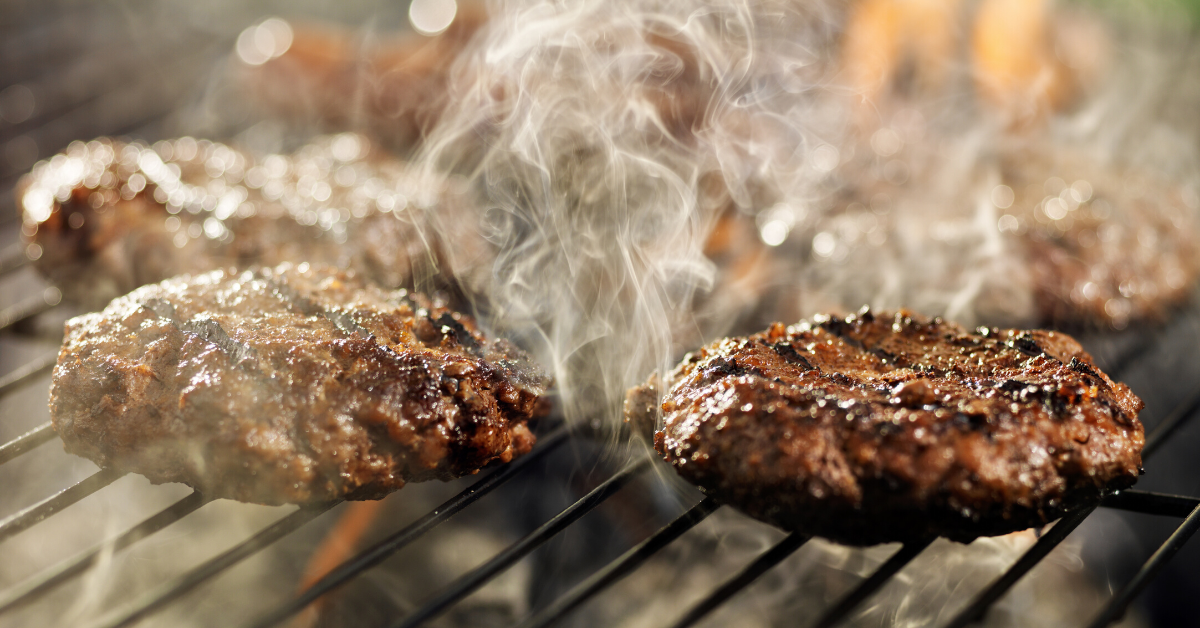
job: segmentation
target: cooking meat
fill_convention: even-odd
[[[977,155],[960,166],[958,155],[933,154],[924,147],[911,147],[888,163],[904,176],[873,164],[870,155],[847,164],[831,177],[829,203],[809,224],[799,224],[786,247],[799,262],[792,281],[803,286],[806,313],[852,308],[866,301],[881,306],[911,304],[914,308],[953,314],[963,320],[1005,326],[1043,325],[1058,328],[1120,330],[1132,324],[1163,321],[1190,296],[1200,273],[1199,220],[1195,193],[1185,185],[1137,168],[1109,164],[1071,147],[1008,138],[995,151]]]
[[[764,521],[854,545],[917,540],[939,534],[963,542],[1044,524],[1109,492],[1134,484],[1140,471],[1143,428],[1136,417],[1143,403],[1124,386],[1100,372],[1076,341],[1062,333],[981,328],[973,332],[939,319],[928,320],[903,310],[893,315],[863,311],[847,318],[825,317],[791,326],[777,324],[755,336],[728,338],[688,355],[662,382],[662,427],[654,435],[655,448],[687,479],[707,493]],[[655,380],[628,393],[626,419],[644,427],[656,420],[660,383]]]
[[[256,157],[221,144],[188,138],[148,146],[109,140],[73,143],[66,152],[38,165],[19,187],[18,198],[24,214],[24,231],[39,270],[62,289],[65,296],[94,310],[134,288],[185,273],[199,273],[220,268],[306,262],[352,268],[365,278],[390,288],[449,289],[455,283],[443,242],[455,241],[455,259],[466,263],[480,250],[462,215],[469,209],[464,195],[445,181],[422,181],[405,163],[371,154],[366,139],[348,134],[319,139],[292,154]]]
[[[1022,239],[1033,279],[1034,299],[1043,321],[1057,325],[1092,326],[1122,329],[1133,320],[1164,320],[1171,308],[1188,299],[1200,270],[1200,251],[1196,244],[1197,223],[1196,208],[1187,207],[1184,187],[1131,168],[1105,167],[1078,153],[1044,148],[1007,151],[999,161],[1000,182],[1011,190],[1011,207],[998,210],[1000,232]]]
[[[448,84],[455,59],[485,22],[487,15],[481,2],[459,2],[457,14],[446,30],[432,37],[411,32],[376,43],[364,41],[360,34],[327,25],[293,24],[294,36],[286,53],[261,65],[240,67],[240,81],[253,100],[274,117],[290,118],[306,125],[315,122],[331,130],[353,130],[365,132],[402,151],[411,149],[437,121],[448,104]]]
[[[548,381],[520,350],[504,341],[486,338],[470,319],[408,291],[389,292],[368,284],[352,273],[284,264],[276,268],[239,272],[216,271],[146,286],[116,300],[102,311],[71,319],[54,373],[50,405],[54,425],[69,452],[87,457],[103,467],[141,473],[154,482],[184,482],[208,496],[271,504],[379,498],[411,481],[455,478],[529,451],[535,440],[526,423],[541,412]]]

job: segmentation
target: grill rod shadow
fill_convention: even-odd
[[[57,361],[57,354],[49,354],[35,359],[8,373],[0,378],[0,397],[3,397],[22,384],[51,370]]]
[[[906,543],[897,551],[880,567],[861,583],[844,596],[822,615],[815,625],[816,628],[830,628],[846,618],[855,608],[885,585],[888,581],[931,544],[934,538],[918,542]]]
[[[0,597],[0,615],[31,602],[77,575],[81,574],[97,562],[104,553],[116,553],[172,524],[198,509],[208,501],[196,491],[143,521],[124,533],[76,557],[61,563],[11,590],[8,594]]]
[[[1089,626],[1089,628],[1103,628],[1121,618],[1129,605],[1154,578],[1159,574],[1166,564],[1182,547],[1200,527],[1200,505],[1198,505],[1183,522],[1143,565],[1135,575],[1109,603]]]
[[[268,613],[250,625],[256,628],[262,628],[278,624],[296,614],[325,594],[335,589],[364,571],[378,564],[452,516],[505,483],[530,464],[566,442],[571,433],[567,426],[561,426],[543,438],[535,450],[509,464],[502,466],[407,527],[377,543],[344,562],[291,600]]]
[[[925,549],[933,541],[929,541],[918,547],[904,546],[874,573],[848,593],[819,619],[817,626],[821,628],[828,628],[837,624],[849,614],[857,605],[866,600]],[[1144,342],[1136,344],[1117,358],[1114,378],[1118,377],[1134,362],[1149,351],[1156,342]],[[996,597],[988,605],[997,599],[1040,559],[1040,557],[1025,566],[1020,561],[1011,568],[1025,567],[1010,583],[1006,580],[1008,572],[995,583],[996,590],[989,592]],[[1200,392],[1191,402],[1179,407],[1172,415],[1175,419],[1174,423],[1168,430],[1173,429],[1181,422],[1192,416],[1200,407]],[[1167,420],[1159,427],[1167,427]],[[1053,546],[1045,548],[1047,553]],[[1059,528],[1062,522],[1054,527]]]
[[[652,556],[704,520],[721,506],[710,497],[703,500],[650,537],[601,569],[559,598],[540,612],[518,625],[518,628],[543,628],[558,620],[609,586],[635,570]]]
[[[157,589],[143,596],[126,610],[111,614],[91,628],[119,628],[132,624],[215,576],[298,529],[339,504],[341,500],[331,503],[300,508],[243,542]]]
[[[123,475],[123,473],[115,470],[100,470],[91,476],[59,492],[0,521],[0,541],[3,541],[105,487]]]
[[[54,439],[56,435],[50,422],[49,421],[5,444],[0,446],[0,464],[3,464],[41,445]]]
[[[811,537],[794,531],[761,555],[738,574],[732,578],[693,607],[670,628],[686,628],[701,620],[731,597],[756,580],[760,576],[790,556],[807,542]]]
[[[1057,539],[1054,545],[1064,540],[1069,533],[1080,524],[1093,507],[1066,529],[1065,523],[1074,518],[1069,513],[1045,536],[1002,576],[977,597],[975,601],[951,621],[945,628],[959,628],[979,619],[991,604],[997,600],[1047,554],[1054,546],[1042,548],[1043,542],[1052,537]],[[1163,421],[1150,434],[1143,449],[1143,461],[1147,461],[1167,436],[1197,414],[1200,407],[1200,392],[1180,405]],[[1026,557],[1036,553],[1040,554],[1034,561],[1026,561]],[[1176,534],[1189,524],[1190,518],[1182,523]],[[1064,528],[1064,534],[1058,535],[1059,528]],[[1114,599],[1109,604],[1110,608],[1118,601]],[[1184,542],[1191,535],[1190,531],[1183,539]]]
[[[61,292],[56,288],[52,287],[47,289],[40,295],[28,297],[11,306],[0,310],[0,331],[5,330],[20,322],[30,319],[52,309],[61,303]]]
[[[495,556],[486,563],[463,575],[437,596],[412,614],[389,625],[392,628],[413,628],[439,615],[456,602],[469,595],[493,577],[506,570],[545,542],[592,510],[631,481],[641,472],[649,468],[650,458],[643,459],[630,464],[544,524]]]

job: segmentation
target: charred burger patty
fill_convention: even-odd
[[[1128,388],[1100,372],[1075,340],[1061,333],[983,328],[973,332],[939,319],[927,320],[905,311],[890,315],[865,312],[847,318],[825,317],[791,326],[777,324],[761,334],[721,340],[688,356],[661,384],[655,380],[630,392],[625,406],[628,419],[644,425],[655,419],[659,387],[663,390],[662,427],[654,435],[655,448],[687,479],[707,493],[767,522],[855,545],[916,540],[939,534],[965,543],[981,535],[998,535],[1047,523],[1072,508],[1097,500],[1106,492],[1133,485],[1139,475],[1144,434],[1137,415],[1143,404]]]
[[[54,425],[69,451],[87,457],[101,466],[142,473],[154,482],[184,482],[208,496],[270,504],[378,498],[412,481],[454,478],[527,452],[535,442],[526,422],[538,413],[548,381],[513,345],[484,337],[470,319],[406,291],[388,292],[337,270],[287,266],[232,274],[221,270],[146,286],[112,302],[104,311],[71,319],[55,370],[50,403]]]

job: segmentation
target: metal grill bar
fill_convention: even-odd
[[[1143,459],[1147,458],[1155,452],[1165,441],[1168,437],[1200,411],[1200,389],[1186,401],[1176,408],[1168,417],[1163,420],[1147,435],[1145,444],[1143,448]]]
[[[1003,575],[981,594],[961,613],[950,622],[946,628],[960,628],[981,618],[989,607],[1063,540],[1094,510],[1095,506],[1066,515]],[[1187,402],[1177,407],[1167,419],[1160,423],[1147,439],[1143,452],[1143,461],[1147,460],[1167,436],[1189,419],[1193,417],[1200,406],[1200,392]],[[1154,503],[1161,505],[1163,501],[1150,498],[1142,498],[1146,504]],[[1115,502],[1119,507],[1133,504],[1116,497]]]
[[[674,628],[686,628],[693,625],[734,595],[750,584],[763,574],[791,555],[807,542],[812,537],[796,532],[790,534],[750,564],[744,570],[717,589],[690,610],[671,627]]]
[[[0,464],[4,464],[20,455],[54,439],[56,435],[50,422],[48,422],[0,446]]]
[[[633,571],[652,556],[701,522],[721,506],[709,496],[647,539],[601,569],[558,599],[539,613],[519,624],[517,628],[542,628],[561,618],[594,596]]]
[[[1185,518],[1200,504],[1200,499],[1182,496],[1132,490],[1126,490],[1107,497],[1102,502],[1100,506],[1146,514]]]
[[[66,489],[0,521],[0,541],[3,541],[105,487],[124,474],[114,470],[102,470]]]
[[[57,288],[49,288],[41,295],[29,297],[0,311],[0,332],[18,323],[43,313],[56,306],[61,300],[61,294]]]
[[[1144,513],[1187,518],[1091,625],[1100,627],[1116,619],[1200,526],[1196,498],[1126,490],[1105,499],[1102,506]],[[689,512],[590,577],[521,626],[545,626],[562,617],[632,571],[703,518],[688,520]],[[449,502],[391,538],[398,542],[381,554],[362,553],[253,626],[275,625],[382,560],[491,490],[485,487],[479,495],[465,496],[453,512],[446,512]],[[128,626],[321,514],[317,513],[305,521],[258,542],[271,528],[145,598],[129,613],[104,626]],[[985,614],[988,608],[1061,542],[1091,512],[1091,508],[1074,519],[1069,514],[947,626],[962,626]],[[888,561],[824,614],[817,625],[826,628],[840,622],[929,545],[902,546]],[[804,541],[784,553],[780,546],[799,535],[793,534],[763,555],[686,614],[676,626],[694,624],[796,550]],[[119,476],[89,490],[79,488],[97,475],[0,522],[0,542],[108,484]],[[524,554],[504,563],[504,552],[484,566],[497,565],[488,572],[477,570],[459,580],[457,586],[397,625],[415,625],[437,615],[519,560]],[[0,599],[0,613],[30,600],[90,566],[102,550],[96,549],[77,559],[77,564],[65,564]],[[1170,435],[1200,411],[1200,391],[1179,406],[1148,435],[1144,455],[1148,458]],[[55,437],[49,422],[0,447],[0,465]],[[0,378],[0,395],[51,369],[57,356],[48,354]],[[0,312],[0,330],[52,308],[61,297],[52,289],[41,297],[46,307],[21,316],[11,314],[36,296]],[[1139,343],[1118,359],[1117,373],[1147,351],[1152,343]],[[149,519],[112,542],[130,538],[123,548],[154,532],[136,533]],[[607,494],[546,537],[553,536],[607,498]],[[574,505],[551,521],[564,517]]]
[[[9,245],[0,255],[0,276],[10,273],[26,265],[29,261],[24,251],[24,247],[19,243]]]
[[[292,600],[268,613],[251,625],[254,628],[265,628],[279,623],[298,613],[319,598],[366,570],[377,565],[393,554],[425,534],[463,509],[508,481],[527,466],[564,443],[570,435],[569,430],[563,425],[541,439],[540,444],[535,450],[511,463],[496,470],[407,527],[358,554],[340,565]]]
[[[830,628],[840,622],[861,603],[878,591],[888,580],[902,569],[922,552],[932,543],[933,539],[924,541],[905,544],[885,562],[882,566],[829,609],[817,622],[816,628]]]
[[[1046,544],[1043,551],[1038,548],[1049,538],[1058,538],[1054,532],[1060,530],[1069,515],[1052,528],[1051,533],[1040,541],[983,593],[961,614],[948,624],[947,628],[961,626],[977,620],[1018,581],[1084,520],[1093,509],[1088,509],[1054,544]],[[1194,505],[1191,497],[1150,494],[1144,491],[1124,491],[1120,494],[1108,496],[1102,506],[1144,513],[1184,516]],[[1180,406],[1152,432],[1146,440],[1144,459],[1152,454],[1162,440],[1193,416],[1200,407],[1200,392],[1187,402]],[[821,627],[833,626],[837,621],[831,619],[829,624],[822,618]],[[974,612],[977,617],[965,617],[966,612]],[[905,567],[902,562],[892,575]],[[1179,515],[1182,508],[1189,508]],[[1127,360],[1122,360],[1122,364],[1129,364]],[[883,578],[880,585],[887,580]]]
[[[1088,628],[1103,628],[1123,616],[1128,606],[1157,575],[1195,532],[1200,526],[1200,506],[1197,506],[1174,532],[1144,564],[1134,577],[1109,603],[1094,621],[1090,624]]]
[[[342,502],[337,502],[301,508],[261,531],[254,536],[161,587],[145,595],[126,610],[118,614],[111,614],[92,628],[118,628],[131,625],[170,602],[308,523]]]
[[[589,512],[634,479],[641,472],[650,467],[648,458],[630,464],[534,531],[513,544],[484,564],[459,578],[440,594],[411,615],[392,624],[393,628],[413,628],[439,615],[455,603],[475,591],[494,576],[507,569],[545,542]]]
[[[1068,513],[1061,519],[1028,550],[1021,557],[1012,567],[983,592],[976,597],[974,601],[948,623],[945,628],[962,628],[982,618],[987,609],[1008,591],[1011,587],[1056,547],[1072,532],[1095,510],[1095,505]]]
[[[57,354],[49,354],[29,362],[0,378],[0,397],[2,397],[18,386],[33,378],[45,373],[52,369],[57,360]]]
[[[19,586],[0,598],[0,615],[29,603],[92,566],[106,552],[116,553],[168,526],[200,508],[208,501],[197,492],[193,493],[140,523],[126,532],[72,559],[66,561],[33,578],[25,584]]]

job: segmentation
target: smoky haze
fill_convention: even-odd
[[[492,5],[489,28],[457,62],[452,83],[451,106],[417,160],[431,170],[446,169],[464,174],[486,199],[479,229],[494,251],[494,263],[464,280],[484,296],[494,324],[535,339],[556,376],[568,418],[614,418],[625,390],[678,357],[680,350],[728,330],[742,308],[708,295],[727,280],[704,252],[717,221],[727,212],[748,212],[773,198],[805,199],[812,191],[813,169],[806,167],[813,147],[838,136],[836,116],[821,113],[813,93],[822,87],[825,71],[818,53],[831,20],[820,3],[648,1],[614,3],[600,0],[564,3],[515,2]]]

